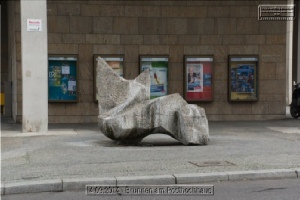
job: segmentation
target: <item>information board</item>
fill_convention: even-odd
[[[184,96],[186,101],[190,102],[209,101],[213,101],[213,79],[212,81],[213,75],[213,56],[185,56],[184,75]]]
[[[168,94],[168,57],[166,56],[140,56],[140,72],[145,71],[143,70],[149,69],[150,75],[151,84],[150,85],[150,98],[152,99],[157,97],[164,96]]]
[[[229,101],[258,101],[258,55],[239,55],[235,56],[230,54],[228,61],[229,61],[228,68],[229,68],[228,73],[228,81],[229,95],[228,97]]]
[[[48,61],[48,98],[49,102],[77,102],[77,88],[78,84],[77,79],[77,56],[59,55],[61,56],[49,56]]]

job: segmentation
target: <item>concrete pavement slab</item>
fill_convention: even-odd
[[[1,195],[4,195],[5,193],[5,187],[3,183],[1,183]]]
[[[1,137],[28,137],[45,136],[51,136],[68,135],[73,135],[78,133],[75,130],[71,129],[59,129],[55,130],[54,128],[54,130],[50,130],[47,132],[42,132],[38,133],[34,132],[29,132],[25,133],[19,132],[14,131],[14,132],[5,132],[1,134]]]
[[[296,168],[298,169],[295,169],[296,173],[297,173],[297,177],[300,178],[300,168]]]
[[[119,178],[119,183],[144,184],[159,184],[150,178],[145,180],[144,176],[150,176],[165,175],[170,176],[171,183],[167,182],[166,184],[175,184],[175,175],[182,181],[196,182],[204,179],[199,174],[204,173],[207,180],[223,180],[225,171],[227,176],[231,175],[231,180],[238,178],[242,180],[246,178],[253,178],[264,179],[297,177],[300,173],[300,135],[297,131],[300,127],[299,119],[286,119],[284,120],[262,121],[216,122],[209,122],[210,130],[210,140],[208,146],[184,146],[168,136],[159,134],[150,136],[144,139],[140,145],[134,146],[121,145],[112,141],[99,132],[97,124],[51,124],[49,130],[54,133],[50,135],[33,135],[29,137],[20,133],[21,126],[8,125],[1,128],[1,133],[6,136],[1,138],[1,182],[7,183],[8,189],[12,189],[11,183],[56,179],[68,180],[63,188],[85,188],[85,179],[111,177],[116,181],[115,177]],[[288,169],[288,171],[272,174],[266,171],[276,169]],[[262,172],[251,172],[257,170],[267,170]],[[5,192],[6,184],[1,192]],[[68,134],[69,130],[75,134]],[[141,180],[135,179],[142,176]],[[18,137],[13,136],[18,133]],[[188,174],[197,174],[198,176]]]
[[[228,174],[227,174],[223,172],[214,172],[212,173],[200,173],[182,174],[174,174],[176,181],[177,184],[194,184],[208,182],[224,181],[228,181]]]
[[[175,177],[171,175],[160,175],[158,176],[145,176],[127,177],[116,177],[117,181],[117,186],[136,185],[170,185],[175,184]]]
[[[297,175],[295,170],[293,169],[275,169],[273,170],[262,170],[240,171],[230,172],[226,172],[228,175],[229,181],[234,180],[249,180],[262,179],[289,178],[297,178]]]
[[[112,178],[112,177],[110,178],[71,178],[73,179],[69,178],[63,179],[63,191],[76,190],[80,190],[84,191],[87,184],[88,185],[99,185],[112,186],[116,186],[117,184],[116,178]]]
[[[57,179],[53,180],[49,180],[31,181],[27,181],[12,183],[6,183],[5,186],[5,192],[4,190],[5,195],[12,194],[32,193],[45,192],[61,192],[63,191],[62,184],[62,180],[60,179]]]

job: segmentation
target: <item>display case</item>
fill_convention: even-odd
[[[229,55],[228,64],[228,100],[232,102],[258,101],[258,55]]]
[[[145,70],[149,68],[151,84],[150,85],[150,98],[152,99],[157,97],[164,96],[168,94],[168,60],[169,60],[168,56],[157,56],[154,55],[150,56],[140,56],[140,73]]]
[[[76,55],[49,55],[48,58],[48,102],[77,102],[78,98],[77,92],[78,88],[77,72],[78,56]]]
[[[213,101],[214,94],[213,96],[214,91],[213,86],[213,61],[214,59],[212,55],[194,56],[190,56],[186,55],[184,58],[185,62],[184,63],[184,97],[187,102],[193,103],[207,101]]]

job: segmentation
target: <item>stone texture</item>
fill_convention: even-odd
[[[276,79],[284,79],[285,81],[286,77],[286,73],[285,75],[286,71],[286,63],[284,62],[280,63],[276,63]]]
[[[154,45],[155,44],[159,44],[160,42],[160,40],[159,35],[144,35],[144,40],[143,38],[144,44]]]
[[[144,6],[143,9],[142,16],[145,17],[160,17],[161,15],[161,7],[157,6]]]
[[[79,44],[87,43],[86,42],[86,38],[85,34],[63,34],[63,43]]]
[[[285,45],[260,45],[259,48],[259,53],[261,62],[283,62],[285,61],[286,47]]]
[[[62,43],[62,34],[60,33],[48,33],[48,42],[49,44],[56,43]]]
[[[78,4],[59,4],[58,3],[57,8],[58,15],[65,15],[69,16],[80,15],[80,5]]]
[[[208,141],[208,123],[204,109],[194,105],[190,105],[178,94],[169,95],[150,100],[150,76],[148,70],[144,71],[135,80],[126,80],[116,74],[112,70],[103,59],[99,57],[97,68],[97,92],[99,112],[98,121],[101,132],[109,138],[123,143],[134,144],[139,143],[142,139],[150,134],[160,133],[169,135],[186,145],[193,144],[206,145]]]
[[[125,61],[128,62],[138,62],[139,46],[137,45],[126,45],[125,48]]]
[[[196,45],[200,44],[200,39],[199,35],[179,35],[178,38],[178,44],[186,45],[187,44]]]
[[[112,44],[110,45],[116,44],[120,44],[120,35],[114,35],[108,34],[110,35],[103,35],[103,44]]]
[[[142,6],[125,6],[125,16],[128,17],[141,17],[143,15],[143,11]]]
[[[183,74],[183,70],[182,63],[170,63],[169,66],[169,81],[183,81],[183,76],[179,76],[179,74]]]
[[[238,19],[237,20],[237,34],[258,34],[259,32],[259,21],[255,18],[240,18]]]
[[[79,58],[79,66],[80,66],[82,67],[78,69],[79,73],[78,77],[80,81],[81,80],[90,80],[90,77],[93,77],[93,63],[87,62],[82,62]],[[93,59],[92,56],[91,59]]]
[[[201,7],[197,6],[192,7],[180,6],[165,6],[161,8],[161,13],[162,17],[192,17],[190,18],[197,17],[206,17],[207,15],[207,7]]]
[[[143,36],[141,35],[121,35],[120,43],[123,44],[142,44],[143,42]]]
[[[171,45],[169,51],[170,55],[170,62],[179,62],[183,63],[183,46],[177,45],[173,45],[172,47]]]
[[[15,23],[15,31],[21,31],[21,18],[20,14],[15,14],[15,19],[14,17]]]
[[[78,48],[79,48],[79,62],[92,62],[93,58],[93,45],[85,44],[80,44]],[[91,75],[89,78],[92,77]],[[80,64],[79,66],[81,66]],[[83,68],[85,68],[84,66]]]
[[[48,32],[51,33],[69,33],[70,27],[70,20],[68,16],[48,16],[47,18],[48,28]]]
[[[94,47],[94,54],[124,54],[124,45],[93,45]]]
[[[78,44],[48,44],[48,53],[51,54],[78,54]]]
[[[229,49],[228,46],[222,45],[223,46],[219,45],[215,45],[214,48],[214,61],[217,62],[227,62],[228,54]]]
[[[268,104],[266,103],[255,103],[257,104],[252,104],[252,114],[258,114],[263,115],[268,114]]]
[[[285,44],[286,42],[286,35],[267,35],[267,44]]]
[[[103,44],[104,37],[102,36],[104,35],[96,34],[86,34],[86,43],[89,44],[95,44],[93,45],[98,44]]]
[[[215,19],[213,18],[193,18],[188,18],[187,23],[187,30],[188,34],[214,34],[215,32]]]
[[[200,41],[202,42],[199,42],[203,45],[207,45],[222,44],[222,35],[202,35],[199,37],[201,37]]]
[[[237,31],[237,25],[236,18],[217,18],[217,28],[218,34],[235,34],[237,33],[236,29]]]
[[[248,44],[265,44],[266,40],[266,36],[264,35],[246,35],[245,38],[245,43]]]
[[[258,54],[258,45],[228,45],[229,50],[228,53],[231,54]]]
[[[259,34],[275,34],[273,35],[281,34],[285,34],[286,32],[286,25],[287,21],[259,21]]]
[[[228,44],[237,44],[235,45],[244,44],[245,42],[245,36],[243,35],[223,35],[223,44],[227,45]]]
[[[177,93],[181,95],[182,97],[183,95],[183,87],[184,87],[182,83],[184,81],[169,81],[168,89],[169,89],[168,93],[170,94]]]
[[[165,18],[139,18],[138,21],[138,33],[141,34],[166,34],[166,29],[167,23]]]
[[[215,69],[215,73],[214,75],[216,80],[227,80],[228,78],[228,72],[227,72],[228,70],[227,63],[223,62],[216,62],[214,65]]]
[[[139,48],[139,53],[142,54],[156,54],[160,55],[159,54],[163,55],[164,54],[168,55],[169,53],[169,46],[165,45],[140,45]]]
[[[70,17],[70,32],[73,33],[92,33],[93,31],[93,22],[92,17],[83,17],[73,16],[75,17]]]
[[[175,35],[161,35],[160,39],[160,43],[163,44],[171,44],[169,45],[173,44],[177,44],[177,36]]]
[[[191,54],[189,55],[198,54],[213,54],[214,52],[214,46],[208,45],[202,45],[200,46],[196,45],[192,45],[194,46],[188,45],[190,46],[184,46],[184,54]]]
[[[47,15],[57,15],[57,5],[56,4],[48,3],[47,6]]]
[[[260,67],[260,72],[259,74],[261,79],[266,80],[270,79],[270,80],[274,79],[276,72],[276,63],[265,63],[261,62]]]
[[[207,16],[210,17],[229,17],[230,15],[230,7],[218,6],[214,6],[212,7],[208,7],[208,9]]]
[[[137,34],[138,32],[138,20],[137,18],[133,18],[127,17],[129,18],[114,18],[113,23],[113,32],[116,34]]]
[[[239,17],[237,18],[245,17],[249,17],[249,7],[247,6],[237,6],[235,7],[230,7],[230,17]]]
[[[84,94],[88,95],[93,94],[93,81],[91,80],[86,80],[82,79],[81,81],[80,79],[80,85],[78,85],[78,90],[79,94]]]
[[[113,18],[111,17],[94,17],[93,20],[93,32],[96,33],[106,33],[104,34],[112,33],[113,31]]]
[[[120,5],[101,5],[99,9],[100,9],[100,16],[124,16],[124,6]]]
[[[81,16],[99,16],[99,6],[97,5],[81,5]]]
[[[167,20],[167,33],[170,34],[187,34],[187,19],[183,18],[170,18],[168,19]]]

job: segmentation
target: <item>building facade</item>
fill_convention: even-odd
[[[3,87],[11,100],[11,116],[18,122],[22,122],[24,131],[39,131],[34,127],[41,123],[84,123],[97,122],[98,106],[94,99],[94,55],[122,55],[124,59],[124,79],[134,79],[140,72],[140,55],[155,56],[163,55],[168,56],[168,94],[178,93],[184,97],[185,87],[184,56],[198,56],[213,55],[213,100],[208,102],[198,102],[197,104],[205,109],[207,116],[209,120],[260,120],[285,118],[286,112],[286,107],[290,101],[292,80],[299,79],[298,60],[293,57],[293,46],[293,39],[298,32],[293,31],[293,25],[298,18],[293,21],[258,20],[258,6],[264,4],[279,5],[295,4],[293,1],[153,1],[96,1],[92,0],[80,1],[71,1],[41,0],[39,4],[34,1],[22,1],[14,0],[1,3],[1,43],[2,53],[1,66]],[[77,79],[78,85],[77,92],[78,102],[48,102],[48,55],[74,55],[78,57],[77,68]],[[258,57],[257,94],[258,100],[250,102],[228,102],[228,97],[230,89],[229,78],[229,60],[230,55],[246,56],[253,55]],[[41,19],[43,29],[38,33],[29,32],[26,28],[27,19]],[[38,123],[33,115],[42,120]]]

